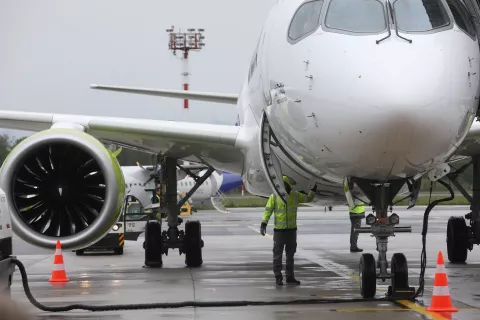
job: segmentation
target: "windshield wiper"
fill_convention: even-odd
[[[390,0],[387,0],[388,6],[387,10],[390,14],[387,13],[388,34],[388,35],[380,40],[376,40],[376,44],[378,44],[384,40],[388,39],[391,35],[390,24],[390,17],[392,21],[392,22],[395,26],[396,34],[398,37],[407,41],[412,44],[412,40],[402,37],[399,33],[396,19],[396,15],[392,5],[391,4]]]
[[[387,20],[388,34],[387,36],[379,40],[376,40],[376,44],[378,44],[383,41],[390,37],[391,36],[390,23],[390,17],[388,13],[389,10],[391,14],[391,9],[390,11],[388,7],[387,8]],[[392,17],[392,22],[393,20],[393,15]]]
[[[392,18],[394,21],[395,26],[396,34],[398,37],[407,41],[410,43],[414,42],[410,39],[405,38],[400,35],[399,34],[397,22],[396,18],[396,14],[394,9],[390,2],[390,0],[387,0],[388,3],[392,13]]]

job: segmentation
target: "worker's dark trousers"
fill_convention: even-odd
[[[361,221],[364,217],[364,215],[359,215],[357,216],[350,214],[351,227],[350,238],[350,248],[353,249],[357,248],[358,233],[356,232],[354,232],[354,228],[360,228],[361,226]]]
[[[292,229],[290,230],[274,231],[274,235],[273,240],[274,240],[273,251],[273,270],[276,277],[282,277],[282,257],[284,248],[285,248],[286,258],[286,277],[294,276],[294,255],[296,251],[297,243],[296,239],[297,237],[297,230]]]

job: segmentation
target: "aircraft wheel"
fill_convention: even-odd
[[[447,228],[447,246],[448,258],[450,262],[455,263],[463,263],[466,261],[468,253],[468,232],[465,220],[463,217],[450,217],[448,221]]]
[[[392,272],[391,284],[394,291],[398,289],[404,289],[409,287],[408,280],[408,269],[407,260],[403,253],[395,253],[391,260],[391,274]]]
[[[192,221],[190,220],[186,222],[185,227],[184,249],[185,255],[185,262],[188,267],[196,267],[201,266],[203,262],[202,255],[203,240],[201,238],[201,225],[199,221]]]
[[[359,272],[360,286],[361,294],[363,298],[374,298],[376,291],[376,275],[375,260],[372,254],[362,254],[359,265]]]
[[[163,251],[163,243],[161,225],[161,221],[148,221],[145,228],[145,266],[152,267],[162,267],[163,265],[162,257]]]
[[[124,249],[123,247],[119,247],[115,249],[114,248],[114,253],[118,255],[123,255]]]
[[[76,250],[76,255],[78,256],[82,256],[84,254],[84,250]]]

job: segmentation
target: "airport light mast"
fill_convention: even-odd
[[[206,45],[203,41],[206,37],[203,35],[204,29],[187,29],[187,32],[182,32],[180,29],[178,32],[174,30],[174,26],[173,26],[165,31],[169,34],[169,50],[171,50],[176,57],[176,51],[181,51],[183,54],[183,70],[182,74],[183,78],[183,87],[185,91],[188,91],[189,85],[188,77],[190,74],[188,68],[188,63],[189,51],[199,51]],[[188,109],[188,99],[184,99],[184,109]]]

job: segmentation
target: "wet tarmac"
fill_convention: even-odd
[[[161,269],[143,268],[144,256],[141,237],[137,242],[126,242],[124,256],[98,253],[77,257],[74,253],[64,251],[65,268],[70,282],[63,286],[53,286],[48,282],[53,268],[53,252],[30,246],[14,238],[14,252],[26,267],[33,295],[41,302],[50,306],[73,304],[103,305],[195,301],[228,301],[237,300],[262,301],[360,298],[358,279],[358,263],[361,253],[349,253],[349,235],[350,223],[347,211],[337,207],[331,212],[310,208],[302,208],[299,213],[298,249],[295,258],[297,280],[302,282],[300,286],[275,286],[272,270],[272,226],[267,227],[267,236],[263,237],[258,233],[263,209],[239,209],[227,214],[210,211],[200,211],[187,219],[199,219],[202,223],[202,232],[205,245],[203,253],[204,264],[200,268],[192,269],[185,267],[183,255],[179,256],[177,251],[170,251]],[[63,313],[49,313],[38,310],[28,302],[21,286],[20,273],[16,271],[12,291],[12,298],[36,319],[156,319],[161,318],[188,319],[272,319],[449,319],[449,316],[426,312],[422,305],[430,305],[437,252],[443,250],[453,304],[460,311],[451,315],[451,319],[480,319],[480,247],[474,247],[465,265],[451,265],[446,258],[446,246],[445,237],[447,221],[451,215],[462,215],[468,212],[468,206],[436,207],[431,215],[427,240],[427,264],[425,293],[416,304],[404,301],[282,305],[266,306],[162,309],[98,312],[76,310]],[[412,234],[401,233],[390,239],[388,257],[397,252],[402,252],[407,256],[410,273],[409,284],[417,288],[420,268],[421,232],[424,207],[409,210],[396,210],[400,217],[400,225],[412,225]],[[360,234],[359,246],[376,257],[375,240],[367,234]],[[390,283],[378,281],[377,296],[383,297]]]

